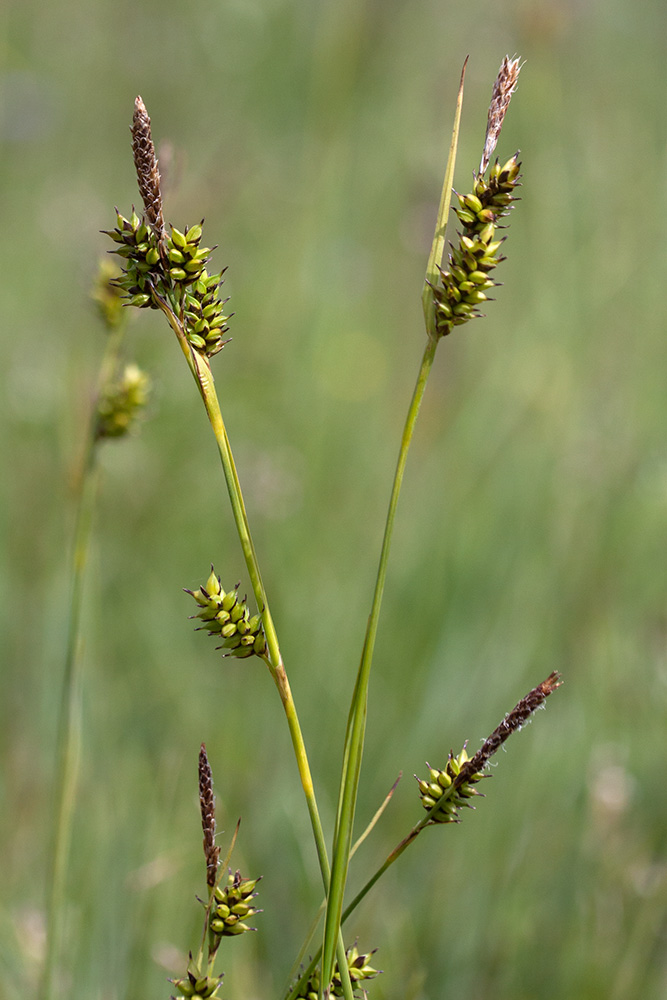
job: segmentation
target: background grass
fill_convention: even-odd
[[[523,151],[524,198],[512,217],[503,282],[488,316],[440,345],[402,497],[377,652],[358,819],[365,823],[401,768],[406,775],[384,820],[353,864],[354,885],[421,814],[411,776],[469,738],[473,749],[526,690],[558,668],[567,682],[532,727],[512,740],[480,807],[457,828],[428,830],[362,906],[349,931],[387,973],[371,985],[372,998],[518,999],[663,997],[667,981],[667,799],[664,794],[667,688],[664,546],[667,524],[665,240],[665,5],[661,2],[443,4],[427,0],[342,0],[335,4],[275,0],[56,2],[5,4],[0,11],[1,253],[4,570],[0,605],[5,635],[0,708],[1,993],[32,993],[39,961],[72,508],[71,484],[103,337],[87,295],[117,204],[125,213],[137,199],[127,132],[136,92],[147,102],[156,138],[171,144],[167,216],[178,226],[206,217],[206,235],[229,270],[234,340],[214,365],[277,625],[311,753],[324,821],[333,818],[346,710],[363,634],[398,438],[423,343],[420,296],[461,62],[470,53],[457,184],[463,190],[479,157],[491,82],[506,51],[527,59],[498,152]],[[223,661],[186,620],[193,608],[181,589],[202,582],[212,559],[227,586],[245,580],[212,438],[174,338],[158,317],[142,315],[132,326],[132,349],[157,382],[151,420],[133,441],[107,448],[86,605],[84,769],[75,828],[64,996],[79,998],[164,998],[198,932],[203,869],[195,787],[198,743],[205,739],[214,771],[223,844],[243,816],[236,862],[249,874],[263,873],[259,927],[225,954],[226,997],[276,997],[319,897],[315,854],[276,693],[261,666]]]

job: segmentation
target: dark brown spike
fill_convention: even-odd
[[[500,748],[507,739],[522,726],[535,711],[543,705],[549,695],[560,686],[562,682],[559,673],[554,671],[543,682],[533,689],[508,713],[500,724],[484,742],[482,746],[472,758],[462,766],[461,770],[454,782],[454,787],[459,787],[471,778],[473,774],[483,770],[489,760]]]
[[[162,236],[165,231],[160,176],[156,154],[151,134],[150,119],[141,97],[136,97],[132,128],[132,147],[139,188],[145,208],[147,218],[157,235]]]
[[[513,93],[516,87],[521,66],[519,58],[511,59],[505,55],[492,90],[492,96],[489,108],[485,141],[478,175],[484,175],[497,143],[505,116]]]
[[[199,761],[199,794],[203,834],[203,845],[206,862],[207,884],[211,887],[215,887],[218,867],[220,848],[215,845],[215,802],[213,793],[212,774],[204,742],[200,746]]]

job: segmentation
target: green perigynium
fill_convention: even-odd
[[[117,244],[117,250],[111,251],[119,256],[126,262],[123,271],[123,275],[115,281],[116,285],[126,293],[126,304],[142,308],[157,308],[157,304],[152,297],[152,290],[165,291],[159,239],[151,227],[133,211],[129,219],[125,218],[116,208],[117,224],[115,230],[103,231]]]
[[[256,909],[250,901],[257,896],[255,889],[260,879],[243,879],[238,869],[234,874],[229,874],[226,887],[216,886],[213,893],[214,897],[209,923],[210,930],[218,937],[229,936],[236,936],[250,930],[254,930],[245,921],[263,911]]]
[[[220,636],[223,640],[221,648],[226,650],[226,654],[239,658],[245,658],[255,655],[262,657],[266,654],[266,642],[260,614],[252,616],[244,599],[238,597],[238,585],[233,591],[225,592],[222,587],[220,579],[212,568],[211,573],[206,583],[196,591],[186,590],[198,604],[200,609],[195,616],[201,620],[210,635]]]
[[[459,775],[462,767],[469,759],[465,746],[456,757],[451,751],[446,766],[443,770],[431,767],[427,762],[430,771],[428,780],[416,777],[423,806],[428,811],[432,809],[438,801],[452,786]],[[460,784],[444,802],[431,818],[432,823],[446,823],[459,822],[459,811],[461,807],[474,808],[468,800],[474,796],[479,796],[483,793],[472,787],[485,776],[481,772],[473,774]]]
[[[202,223],[189,228],[183,233],[172,226],[170,235],[165,240],[163,246],[166,257],[165,269],[167,278],[177,285],[185,287],[200,279],[211,252],[211,248],[201,247],[202,231]]]
[[[497,254],[505,238],[495,239],[499,220],[508,214],[515,199],[514,192],[519,183],[520,164],[516,154],[502,166],[497,160],[490,170],[488,180],[482,175],[474,175],[473,191],[464,195],[458,195],[459,207],[455,211],[462,225],[457,246],[452,246],[448,258],[447,268],[440,268],[440,281],[433,289],[436,314],[436,329],[438,336],[446,336],[456,326],[480,316],[479,305],[488,300],[487,291],[496,284],[489,274],[505,258]]]
[[[223,975],[216,977],[207,975],[201,971],[190,953],[186,976],[180,979],[170,981],[180,993],[175,997],[172,996],[172,1000],[191,1000],[191,998],[200,998],[204,1000],[218,996],[218,991],[222,983]]]
[[[210,358],[217,354],[227,342],[223,339],[229,328],[227,324],[230,317],[224,314],[224,307],[229,300],[219,298],[218,292],[223,283],[222,272],[210,276],[204,269],[191,287],[186,291],[184,299],[184,316],[188,340],[195,348]]]
[[[351,983],[356,988],[357,984],[376,977],[381,972],[370,965],[370,960],[375,951],[364,954],[359,952],[356,945],[346,950],[346,959]],[[299,992],[294,1000],[318,1000],[320,987],[320,971],[318,967]],[[344,996],[339,970],[336,962],[330,993],[331,996],[340,997]],[[355,997],[361,995],[355,989]],[[364,991],[363,996],[367,996]]]
[[[202,224],[197,224],[182,232],[172,226],[169,233],[158,234],[144,218],[140,218],[134,210],[128,220],[117,210],[117,227],[106,232],[118,247],[113,252],[125,260],[123,275],[114,282],[126,295],[126,304],[140,308],[159,308],[159,301],[166,302],[181,322],[188,341],[196,351],[209,358],[218,353],[225,343],[223,337],[228,329],[224,307],[228,299],[221,300],[218,295],[222,282],[222,272],[210,276],[206,269],[212,248],[201,246]]]

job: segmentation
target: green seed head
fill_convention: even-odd
[[[222,645],[229,655],[239,658],[245,658],[255,655],[264,656],[266,652],[266,641],[262,626],[261,614],[251,615],[245,599],[239,599],[238,587],[226,593],[221,585],[220,579],[213,569],[205,585],[195,591],[186,590],[199,606],[194,616],[204,623],[210,635],[218,636],[223,640]]]
[[[434,808],[445,793],[449,792],[449,796],[441,802],[440,807],[431,817],[431,823],[446,823],[459,822],[459,810],[463,805],[472,808],[467,800],[481,794],[473,786],[483,777],[483,773],[476,773],[452,791],[452,787],[463,766],[469,759],[465,745],[457,757],[451,751],[445,769],[432,768],[428,763],[430,781],[416,777],[423,807],[428,811]]]
[[[476,307],[488,300],[485,291],[495,285],[489,274],[504,258],[497,255],[503,240],[495,240],[498,221],[509,213],[515,199],[514,193],[519,181],[520,166],[517,154],[501,166],[498,160],[490,169],[487,177],[475,175],[472,192],[458,196],[459,206],[455,211],[462,227],[457,245],[451,247],[446,268],[440,269],[440,282],[433,289],[435,301],[436,329],[439,336],[445,336],[456,326],[481,315]]]
[[[259,879],[243,880],[239,871],[233,874],[230,872],[225,886],[215,886],[214,895],[217,905],[213,909],[209,925],[214,934],[220,937],[226,937],[237,936],[249,930],[254,930],[245,921],[261,912],[253,906],[251,901],[258,894],[254,891]]]
[[[97,406],[97,421],[96,434],[97,438],[116,438],[124,436],[136,426],[139,416],[146,406],[150,389],[149,377],[134,364],[129,364],[102,389]]]

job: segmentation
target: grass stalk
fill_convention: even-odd
[[[277,633],[273,621],[251,533],[241,487],[210,367],[207,361],[189,347],[181,328],[178,338],[185,353],[186,346],[191,359],[190,366],[200,391],[219,452],[235,523],[258,609],[261,613],[268,651],[266,661],[279,693],[285,714],[311,823],[325,894],[329,893],[330,867],[325,838],[317,804],[309,762],[296,707],[280,650]],[[354,1000],[348,972],[343,939],[340,930],[336,937],[336,951],[346,1000]]]
[[[363,751],[367,713],[368,688],[395,516],[409,448],[439,339],[436,328],[433,286],[437,278],[445,247],[445,232],[450,203],[461,118],[466,59],[461,74],[448,157],[439,205],[434,236],[428,261],[422,298],[428,340],[405,423],[387,516],[371,610],[368,622],[347,725],[332,858],[332,875],[325,919],[323,946],[322,983],[330,982],[333,971],[333,952],[337,931],[340,927],[352,840],[353,827]]]
[[[55,993],[65,918],[65,893],[78,779],[81,733],[82,645],[80,626],[82,601],[98,485],[98,448],[100,441],[97,431],[97,410],[96,406],[90,418],[77,485],[75,524],[71,563],[66,646],[56,741],[56,763],[54,809],[54,828],[48,891],[45,960],[40,991],[41,1000],[51,1000]],[[98,382],[98,394],[109,381],[118,364],[125,329],[121,326],[109,334]]]
[[[421,404],[435,356],[438,340],[428,337],[404,427],[388,510],[371,610],[368,621],[349,717],[333,854],[331,885],[325,921],[323,955],[323,983],[330,979],[333,969],[333,953],[332,946],[340,923],[352,841],[352,834],[366,725],[368,688],[395,518],[409,450]]]

